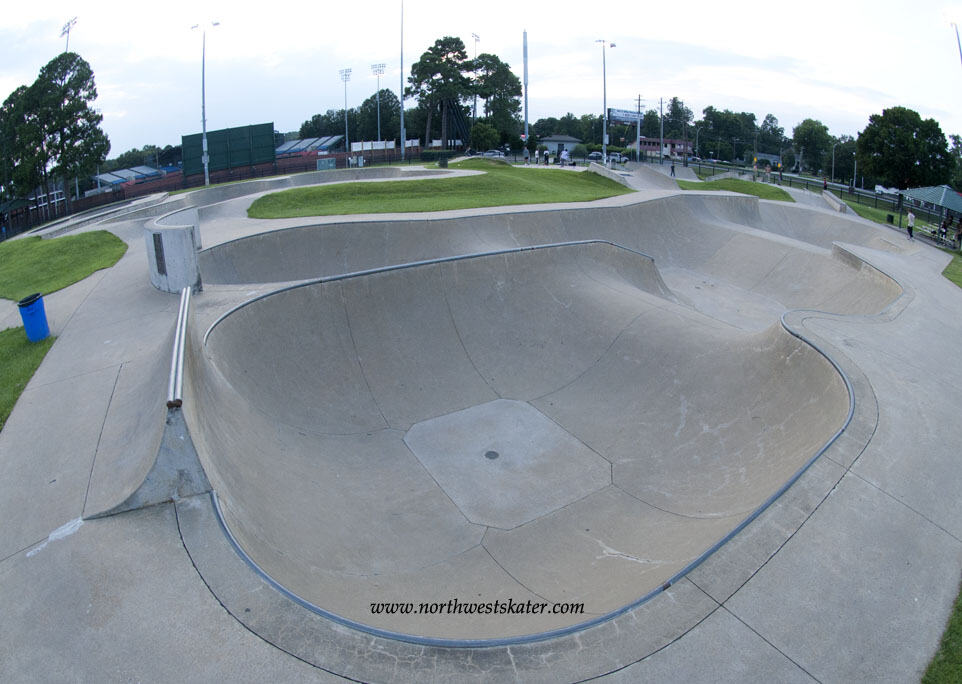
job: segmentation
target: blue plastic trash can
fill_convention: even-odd
[[[32,342],[38,342],[49,336],[49,330],[42,295],[38,292],[21,299],[18,303],[19,310],[24,326],[28,340]]]

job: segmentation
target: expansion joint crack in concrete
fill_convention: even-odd
[[[481,373],[466,346],[452,311],[447,288],[444,281],[444,271],[443,264],[439,264],[439,278],[441,285],[441,292],[444,299],[449,318],[456,335],[459,343],[465,355],[475,372],[494,395],[499,399],[503,398],[501,394],[491,385],[486,377]]]
[[[681,513],[664,508],[656,505],[624,489],[616,483],[612,483],[612,486],[631,498],[658,511],[687,520],[706,520],[739,516],[744,516],[751,512],[751,509],[723,516],[698,516]]]
[[[933,520],[925,514],[908,504],[897,496],[859,474],[851,470],[851,475],[892,500],[923,520],[927,522],[937,529],[943,532],[954,540],[958,542],[962,543],[962,539],[948,530],[940,524]]]
[[[319,666],[301,657],[264,637],[248,625],[230,610],[213,589],[198,567],[185,541],[177,504],[172,501],[162,505],[169,505],[173,506],[175,522],[179,539],[186,556],[195,572],[213,599],[223,610],[226,614],[257,639],[299,661],[313,668],[330,674],[348,681],[361,682],[357,680]],[[248,567],[245,572],[254,573]],[[208,494],[195,495],[198,496],[208,496]],[[256,577],[258,581],[263,581],[260,577]],[[240,558],[235,559],[242,562]]]
[[[342,286],[338,283],[338,290],[343,308],[348,331],[353,349],[355,361],[357,363],[372,401],[377,409],[386,428],[391,428],[393,427],[387,419],[382,409],[372,388],[363,363],[359,353],[356,340],[354,334],[349,310]]]
[[[482,541],[481,547],[489,557],[502,571],[522,588],[543,601],[551,602],[553,601],[549,598],[540,594],[529,587],[503,566],[494,556]]]
[[[613,338],[606,348],[589,364],[579,373],[569,381],[558,387],[548,391],[539,396],[530,399],[529,403],[545,400],[548,396],[562,391],[569,387],[586,375],[589,372],[605,357],[624,334],[628,330],[636,324],[642,318],[656,309],[652,308],[640,312],[629,321]]]
[[[764,642],[814,681],[821,684],[821,680],[816,677],[797,661],[791,657],[743,619],[729,609],[725,604],[719,608],[724,611],[748,629]]]
[[[116,390],[119,383],[119,379],[122,371],[127,362],[122,362],[118,367],[110,395],[106,404],[103,420],[98,435],[97,441],[91,461],[87,485],[85,489],[84,498],[81,510],[81,517],[85,511],[97,458],[104,431]]]

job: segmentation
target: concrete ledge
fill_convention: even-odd
[[[588,170],[625,186],[626,187],[630,187],[628,180],[623,176],[614,172],[602,165],[593,162],[589,165]]]
[[[830,192],[826,190],[827,191],[823,191],[822,196],[826,203],[834,210],[841,213],[846,213],[848,208],[846,204],[837,198]]]

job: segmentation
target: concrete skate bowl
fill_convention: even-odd
[[[580,628],[641,602],[697,562],[793,479],[845,425],[851,402],[844,381],[827,358],[774,322],[764,330],[750,333],[677,302],[648,257],[624,248],[596,242],[522,250],[388,269],[285,288],[235,309],[192,340],[187,408],[193,436],[231,534],[253,563],[285,589],[335,620],[413,640],[502,643]],[[873,304],[892,296],[884,283],[845,263],[851,289],[879,290]],[[435,606],[455,600],[495,609],[484,614],[416,613],[421,604]],[[540,614],[496,614],[507,602],[548,605]],[[371,605],[382,602],[412,604],[415,614],[372,614]],[[553,603],[584,604],[584,613],[550,614]]]

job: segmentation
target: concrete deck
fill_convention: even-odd
[[[727,194],[682,193],[666,187],[588,204],[273,222],[246,219],[247,198],[200,193],[205,291],[195,297],[185,410],[197,448],[216,492],[94,521],[82,519],[126,494],[151,444],[158,354],[165,357],[178,299],[152,290],[146,277],[142,217],[106,225],[132,246],[118,265],[47,299],[56,341],[0,435],[0,674],[3,681],[146,680],[578,681],[602,675],[618,681],[916,681],[934,650],[956,593],[962,564],[962,469],[957,460],[962,292],[939,275],[948,255],[861,220]],[[583,600],[584,618],[372,616],[370,602]],[[610,241],[501,254],[309,284],[272,295],[285,284],[403,263],[583,239]],[[570,628],[608,616],[578,631],[511,645],[456,647],[444,639],[508,639]],[[796,476],[790,488],[690,573],[676,576]],[[271,577],[256,573],[234,542]],[[338,617],[309,610],[308,601]]]

